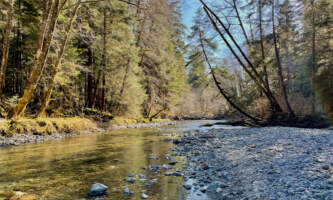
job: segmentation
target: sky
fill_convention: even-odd
[[[183,23],[187,26],[188,30],[192,26],[193,18],[197,9],[200,5],[200,4],[199,0],[182,0],[181,2],[183,18]]]
[[[195,15],[196,10],[201,7],[201,4],[199,0],[181,0],[180,4],[182,9],[183,19],[183,24],[187,26],[187,28],[186,33],[190,34],[190,28],[193,24],[193,19]],[[227,57],[230,58],[230,52],[226,47],[223,42],[222,43],[218,36],[217,39],[218,50],[214,53],[216,58],[222,59]],[[240,36],[239,33],[236,32],[233,36],[240,41],[243,39],[241,34]]]

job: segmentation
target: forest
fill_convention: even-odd
[[[196,1],[198,7],[191,25],[184,24],[183,19],[184,2],[179,0],[37,0],[0,0],[0,39],[1,43],[0,92],[1,98],[0,117],[8,119],[46,117],[63,117],[86,116],[99,114],[104,116],[151,120],[156,118],[173,119],[221,118],[227,116],[234,116],[247,118],[254,122],[277,119],[293,120],[301,116],[313,116],[333,120],[333,2],[329,0],[292,0],[276,1],[252,0]]]

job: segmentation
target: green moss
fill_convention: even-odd
[[[11,136],[17,134],[24,134],[31,135],[29,134],[40,135],[50,135],[56,133],[66,133],[77,132],[86,130],[88,131],[92,131],[97,129],[97,124],[92,121],[88,119],[82,118],[44,118],[32,119],[22,118],[24,119],[14,120],[8,121],[4,120],[0,124],[0,131],[3,135],[7,136]]]

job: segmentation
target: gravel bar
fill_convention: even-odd
[[[186,182],[183,187],[190,191],[188,199],[194,200],[197,199],[211,199],[222,200],[227,199],[256,200],[296,200],[300,199],[309,200],[333,200],[333,131],[321,129],[306,129],[282,127],[268,127],[264,128],[249,128],[234,130],[213,129],[205,132],[201,131],[197,131],[187,132],[181,140],[177,142],[178,146],[173,150],[186,157],[186,162],[184,165],[184,178]]]

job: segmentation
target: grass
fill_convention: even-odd
[[[68,133],[84,131],[93,131],[97,129],[97,123],[93,120],[85,118],[74,117],[72,118],[38,118],[34,119],[30,118],[23,118],[15,120],[8,120],[0,119],[0,135],[10,137],[16,134],[37,135],[51,135],[55,133]],[[147,118],[134,119],[122,117],[115,117],[109,121],[109,124],[118,126],[135,124],[138,123],[165,122],[171,120],[165,119],[152,119],[151,121]]]
[[[42,118],[32,119],[24,118],[16,120],[10,120],[12,121],[4,120],[0,121],[0,131],[1,135],[7,136],[11,136],[17,134],[24,134],[31,135],[29,134],[40,135],[50,135],[56,133],[67,133],[83,131],[87,130],[88,131],[92,131],[97,129],[96,123],[91,120],[83,118],[75,117],[73,118]]]

